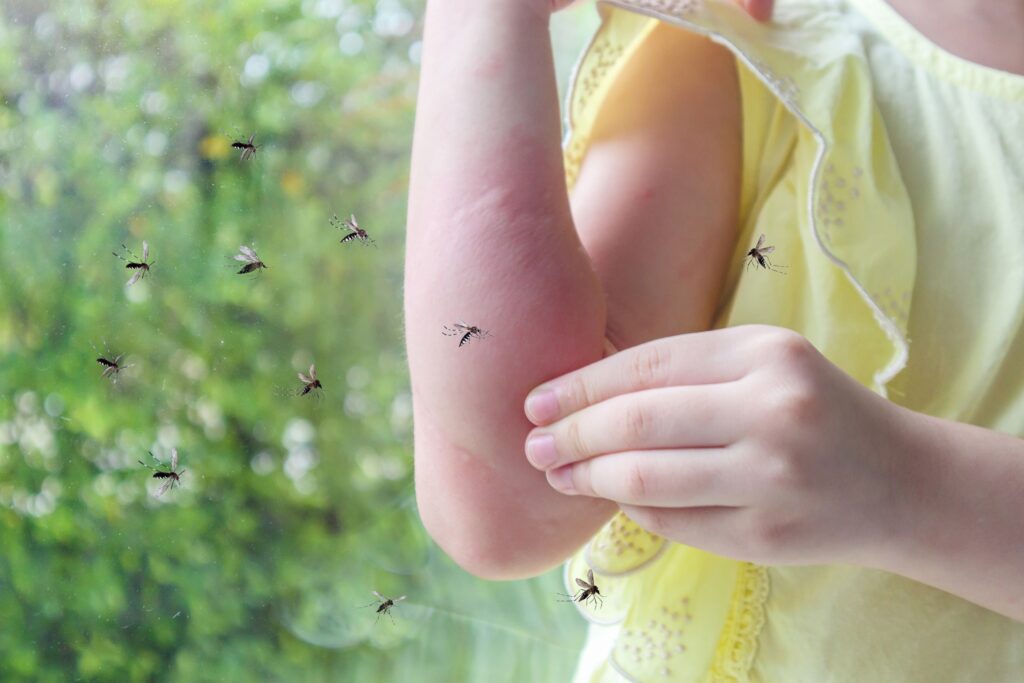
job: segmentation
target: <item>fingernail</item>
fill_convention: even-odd
[[[528,396],[525,403],[525,410],[529,419],[536,424],[546,423],[557,418],[560,410],[557,396],[553,391],[544,389],[536,392]]]
[[[571,468],[567,466],[547,472],[548,481],[551,486],[560,492],[565,493],[572,493],[574,490]]]
[[[555,446],[555,440],[553,436],[548,434],[529,437],[525,446],[527,457],[534,466],[540,469],[544,469],[552,464],[556,461],[558,456]]]

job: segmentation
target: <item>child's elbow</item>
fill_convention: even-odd
[[[495,581],[526,579],[547,571],[551,567],[538,563],[537,559],[524,552],[521,544],[508,533],[499,528],[490,530],[482,529],[479,521],[458,520],[427,503],[418,495],[421,519],[427,532],[438,546],[462,569],[478,578]]]

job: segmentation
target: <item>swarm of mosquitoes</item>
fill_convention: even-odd
[[[139,464],[153,472],[152,478],[164,480],[154,495],[159,496],[180,485],[185,469],[179,470],[179,455],[176,448],[172,448],[169,464],[165,464],[149,451],[149,455],[155,466],[139,460]],[[149,261],[149,243],[143,240],[141,258],[123,243],[121,253],[113,252],[114,256],[124,262],[126,270],[133,271],[125,286],[130,287],[148,275],[157,261]],[[330,226],[345,233],[340,240],[340,244],[359,243],[365,246],[376,246],[375,242],[359,224],[354,213],[342,221],[335,213],[330,220]],[[575,583],[579,588],[574,595],[562,594],[566,599],[560,601],[603,605],[603,597],[594,579],[593,570],[589,568],[586,579],[576,578]],[[464,347],[473,339],[482,340],[490,336],[490,332],[476,325],[460,320],[452,324],[442,326],[442,335],[459,337],[458,348]],[[765,245],[766,236],[761,233],[756,244],[744,255],[747,266],[753,265],[779,273],[784,266],[776,266],[768,259],[775,247]],[[258,255],[252,246],[240,245],[234,259],[242,264],[236,275],[247,275],[268,269],[267,265]],[[99,354],[95,361],[102,367],[102,377],[116,384],[120,373],[130,366],[123,363],[125,355],[107,353]],[[319,396],[324,388],[316,373],[316,366],[311,364],[308,373],[297,373],[302,386],[293,393],[298,396]],[[391,610],[407,596],[389,598],[374,590],[375,601],[363,607],[376,606],[377,621],[385,614],[394,622]],[[239,161],[244,162],[254,159],[261,145],[255,144],[255,132],[247,140],[237,139],[230,144],[232,148],[240,150]]]

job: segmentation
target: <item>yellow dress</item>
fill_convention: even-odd
[[[740,238],[716,319],[716,327],[763,322],[799,331],[834,363],[868,387],[913,410],[1024,436],[1024,152],[1024,77],[963,61],[929,42],[881,0],[779,0],[772,24],[756,24],[729,0],[617,0],[600,3],[601,25],[577,66],[566,106],[565,164],[570,189],[586,153],[591,126],[611,83],[659,20],[706,35],[729,48],[736,57],[743,107],[743,166]],[[782,683],[909,681],[1024,682],[1024,625],[934,588],[889,573],[850,566],[764,567],[724,558],[653,536],[619,514],[565,565],[566,586],[592,568],[606,600],[601,608],[579,607],[592,626],[576,675],[577,683],[684,681]],[[744,254],[763,232],[786,276],[744,267]]]

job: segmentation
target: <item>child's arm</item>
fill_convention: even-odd
[[[526,391],[543,381],[600,359],[608,320],[602,282],[618,291],[608,293],[623,319],[648,325],[619,333],[619,346],[675,331],[664,321],[694,301],[700,323],[684,315],[680,324],[706,326],[717,292],[706,289],[725,272],[721,254],[730,251],[738,181],[738,96],[731,59],[705,40],[684,38],[695,59],[710,58],[709,76],[700,89],[681,78],[678,64],[652,64],[669,74],[655,81],[664,92],[604,128],[610,140],[587,164],[577,187],[584,239],[604,251],[609,273],[595,271],[575,229],[566,192],[560,151],[558,107],[545,8],[520,0],[431,0],[428,9],[410,188],[405,295],[407,348],[413,385],[417,495],[422,519],[436,541],[464,568],[488,578],[511,578],[543,572],[574,552],[617,508],[604,500],[562,497],[525,458],[522,444],[531,426],[521,410]],[[440,327],[460,319],[491,331],[492,336],[458,349],[456,338],[442,336]],[[701,122],[668,126],[667,121],[689,110],[702,111]],[[632,275],[611,261],[615,248],[622,248],[633,265]],[[688,225],[677,218],[698,206],[707,223]],[[709,132],[699,127],[717,111],[725,123]],[[724,85],[707,86],[723,74],[722,63],[728,66]],[[694,249],[711,248],[711,258],[695,258]],[[707,163],[716,150],[724,152],[722,163]],[[629,129],[634,134],[621,140],[614,131]],[[656,256],[677,253],[678,261]]]

